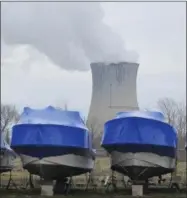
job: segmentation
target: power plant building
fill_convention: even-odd
[[[100,62],[98,63],[91,63],[92,81],[92,96],[89,114],[88,117],[88,127],[92,128],[93,132],[99,133],[103,131],[103,127],[105,122],[115,117],[116,113],[122,111],[126,111],[139,110],[138,106],[136,88],[137,71],[138,71],[139,64],[135,63],[122,62],[118,63],[108,63]]]

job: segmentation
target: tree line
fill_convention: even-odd
[[[186,104],[182,103],[180,103],[170,98],[163,98],[158,101],[157,105],[159,110],[163,113],[165,117],[167,122],[173,126],[176,130],[178,134],[178,148],[179,148],[183,149],[185,145],[186,139]],[[5,136],[8,143],[10,143],[10,141],[9,137],[12,126],[18,122],[20,116],[15,106],[6,104],[1,104],[1,133]],[[92,122],[88,126],[88,127],[92,134],[93,143],[93,147],[96,148],[100,148],[101,134],[102,136],[101,132],[98,131],[97,127],[97,123]],[[60,109],[68,110],[68,108],[66,104],[65,106]]]
[[[171,98],[162,98],[158,100],[157,105],[157,106],[160,111],[165,117],[166,121],[176,129],[178,136],[178,148],[180,149],[184,149],[186,141],[186,121],[187,123],[186,116],[186,104],[182,103],[176,101]],[[101,132],[98,131],[98,127],[99,128],[96,121],[94,120],[90,123],[89,123],[88,127],[92,133],[93,139],[93,146],[96,148],[100,148],[101,136],[102,136]]]

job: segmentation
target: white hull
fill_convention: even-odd
[[[132,176],[128,174],[140,174],[141,176],[146,175],[148,175],[144,177],[160,176],[158,175],[172,172],[175,168],[176,159],[164,156],[160,156],[156,154],[152,153],[143,153],[145,152],[139,153],[123,153],[115,151],[114,150],[111,154],[111,166],[115,169],[117,166],[118,171],[126,175],[130,176]]]
[[[73,175],[77,175],[85,173],[91,171],[94,167],[94,159],[82,156],[80,156],[72,154],[67,155],[47,157],[46,157],[42,159],[37,158],[24,155],[20,155],[23,165],[23,167],[33,174],[35,174],[39,175],[43,177],[47,177],[54,178],[66,176],[67,177]]]
[[[160,156],[156,154],[152,153],[143,153],[145,152],[139,153],[123,153],[115,151],[114,150],[111,154],[112,161],[112,165],[119,164],[123,166],[136,166],[155,167],[161,167],[169,169],[175,168],[175,164],[176,160],[173,158],[168,157],[164,156]]]

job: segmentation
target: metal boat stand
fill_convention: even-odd
[[[114,176],[114,171],[112,170],[111,176],[107,178],[107,180],[105,182],[106,187],[105,192],[108,192],[109,191],[109,187],[112,186],[114,191],[117,191],[117,184],[116,186],[117,182],[117,179],[115,175]]]
[[[180,188],[181,176],[174,175],[174,177],[171,173],[171,178],[170,182],[168,186],[169,188],[174,189],[172,188],[176,189],[177,192],[180,192],[181,189]]]
[[[34,189],[33,178],[32,174],[30,172],[29,174],[29,180],[27,181],[25,189],[30,188],[30,189]]]
[[[173,189],[174,187],[176,190],[176,191],[180,192],[181,188],[180,190],[181,176],[179,176],[177,175],[178,169],[177,167],[178,161],[177,155],[176,158],[175,168],[174,172],[171,173],[171,179],[168,187]]]
[[[66,183],[65,194],[68,195],[74,184],[73,183],[73,178],[71,175],[68,179],[68,181]]]
[[[72,186],[73,186],[73,181],[72,177],[66,177],[56,180],[55,184],[53,188],[54,194],[59,194],[63,195],[61,194],[65,195],[69,194],[70,191]]]
[[[93,176],[94,178],[93,172],[92,171],[88,173],[88,177],[86,173],[86,177],[87,183],[86,184],[85,191],[87,191],[89,186],[89,183],[93,188],[93,190],[96,190],[97,188],[97,184],[95,182]]]
[[[122,180],[121,181],[124,187],[127,188],[131,186],[132,186],[132,180],[130,178],[126,181],[124,180],[124,176],[126,175],[124,175]],[[123,163],[124,159],[123,162],[122,160],[121,163],[118,164],[123,170],[124,172],[128,173],[128,171],[125,167],[121,166],[121,164],[122,163]],[[128,176],[127,175],[127,177],[128,177]]]
[[[12,178],[12,171],[11,169],[9,176],[9,180],[7,186],[6,187],[7,191],[11,185],[11,182],[15,189],[18,189],[17,185],[15,183]]]

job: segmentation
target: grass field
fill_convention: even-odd
[[[52,197],[55,198],[60,198],[64,197],[69,198],[75,197],[73,198],[88,198],[86,197],[93,198],[101,197],[104,198],[132,198],[130,190],[125,190],[115,193],[109,192],[111,193],[105,193],[101,191],[94,192],[92,191],[87,192],[78,190],[74,190],[73,192],[72,190],[70,195],[56,195]],[[13,190],[9,190],[8,192],[4,190],[0,190],[0,195],[4,198],[43,198],[47,196],[41,196],[39,191],[32,191],[28,190],[23,191],[19,190],[20,191]],[[148,194],[147,194],[142,197],[149,198],[186,198],[186,194],[185,192],[177,193],[175,191],[171,192],[164,190],[163,189],[158,192],[158,189],[151,189]]]

